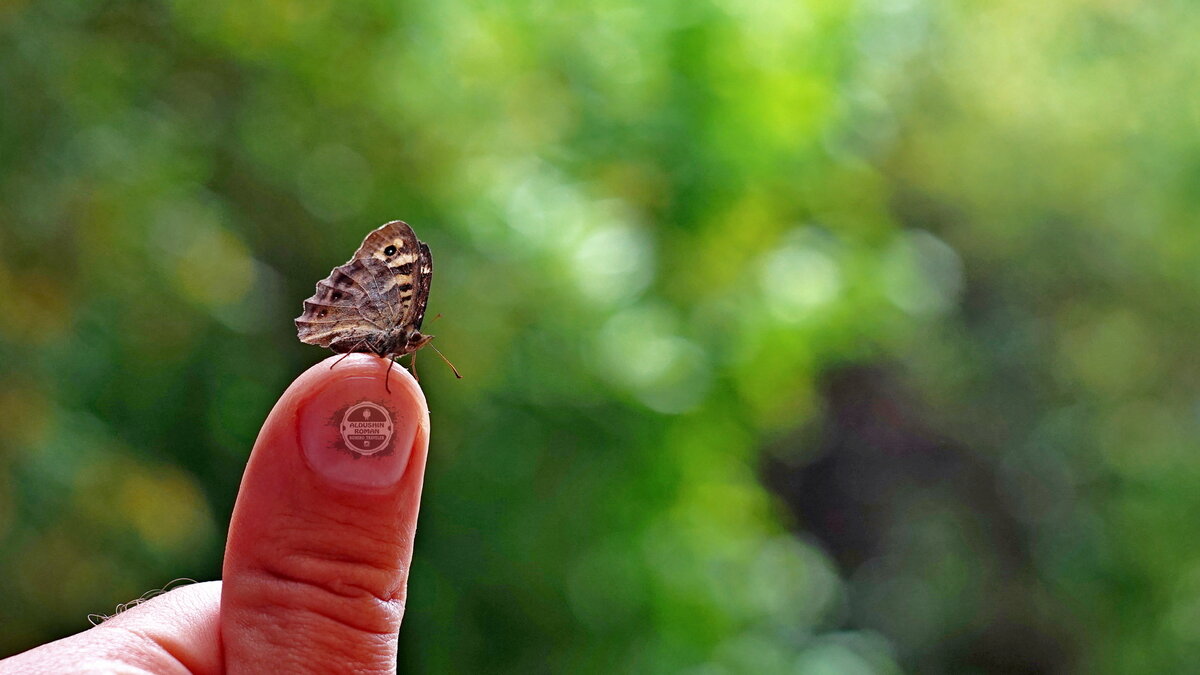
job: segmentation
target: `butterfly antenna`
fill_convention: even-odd
[[[431,344],[430,346],[438,355],[452,370],[457,379],[462,379],[462,376],[457,369],[435,346]],[[415,351],[414,354],[415,357]]]

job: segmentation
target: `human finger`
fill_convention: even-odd
[[[310,368],[289,387],[271,412],[260,433],[245,472],[232,519],[224,562],[221,625],[226,667],[231,672],[395,672],[397,631],[402,618],[429,436],[429,420],[424,395],[412,375],[374,356],[353,354],[331,368],[335,356]]]

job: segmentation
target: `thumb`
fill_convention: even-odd
[[[224,563],[220,623],[225,662],[229,672],[341,672],[392,673],[396,666],[397,632],[402,618],[428,443],[429,425],[426,401],[415,379],[403,368],[389,370],[386,392],[384,374],[391,364],[373,356],[352,354],[331,370],[334,356],[310,368],[287,389],[270,414],[256,442],[242,482],[232,518]]]

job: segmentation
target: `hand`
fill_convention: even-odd
[[[390,393],[384,389],[385,360],[355,353],[331,369],[333,356],[303,373],[281,397],[262,428],[245,472],[232,518],[221,580],[178,588],[128,610],[87,631],[0,661],[0,673],[150,672],[155,673],[328,672],[393,673],[396,666],[397,634],[402,618],[429,437],[429,422],[425,399],[415,379],[404,368],[390,368]]]

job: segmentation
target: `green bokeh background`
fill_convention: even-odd
[[[1200,415],[1197,306],[1200,299],[1200,7],[1188,2],[851,0],[301,2],[297,0],[0,1],[0,656],[86,628],[87,620],[177,578],[215,579],[240,473],[263,417],[293,377],[326,354],[294,338],[301,299],[378,224],[401,217],[432,247],[436,263],[428,326],[467,378],[458,382],[432,357],[422,362],[434,433],[399,669],[415,673],[1184,673],[1200,659]]]

